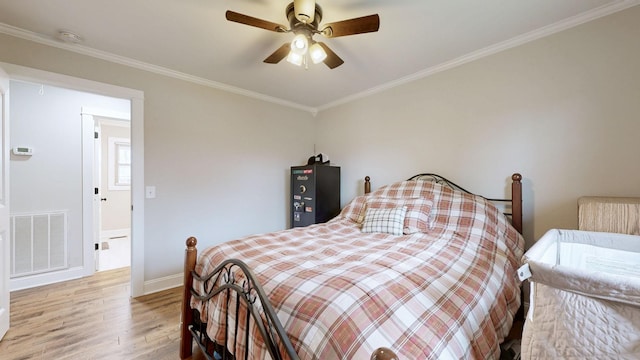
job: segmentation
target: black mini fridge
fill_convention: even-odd
[[[291,166],[291,227],[302,227],[317,223],[322,223],[328,221],[340,213],[340,167],[318,164],[313,165],[297,166]]]

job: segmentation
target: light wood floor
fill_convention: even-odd
[[[181,294],[181,287],[134,299],[130,298],[129,267],[97,273],[91,277],[11,293],[11,328],[0,343],[0,360],[37,359],[178,359]]]
[[[138,359],[179,359],[179,330],[182,287],[176,288],[134,299],[130,298],[129,268],[99,272],[90,277],[11,293],[11,328],[0,343],[0,360],[20,360],[115,359],[119,360]],[[204,356],[198,351],[194,351],[194,360],[202,360]]]

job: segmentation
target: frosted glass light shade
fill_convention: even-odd
[[[309,54],[311,59],[314,64],[318,64],[326,59],[327,55],[324,49],[320,44],[316,43],[314,43],[309,49]]]
[[[294,52],[299,55],[303,55],[307,52],[308,48],[308,41],[307,37],[303,34],[300,34],[296,35],[291,43],[291,51]]]
[[[302,54],[298,54],[292,51],[288,53],[288,55],[286,60],[290,63],[295,64],[293,65],[301,66],[303,62],[304,55]]]

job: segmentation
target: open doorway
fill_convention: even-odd
[[[10,274],[13,289],[37,286],[93,274],[85,257],[85,249],[93,246],[93,241],[87,242],[85,228],[96,228],[96,224],[92,223],[91,212],[86,213],[84,197],[92,195],[90,190],[86,192],[85,184],[93,180],[84,178],[93,176],[85,170],[96,165],[86,161],[85,149],[93,146],[93,138],[90,132],[87,140],[82,110],[86,108],[106,109],[111,113],[123,113],[129,120],[131,111],[130,100],[111,97],[34,82],[11,80],[11,119],[9,135],[11,147],[29,150],[25,153],[13,152],[10,158],[10,195],[12,200],[10,212],[10,237],[11,259]],[[129,199],[126,216],[130,225],[131,214]],[[126,137],[130,138],[129,127],[126,127]],[[129,161],[129,185],[131,180]],[[126,195],[130,200],[130,190]]]
[[[126,113],[116,118],[93,115],[95,131],[94,136],[95,143],[94,150],[94,180],[98,198],[94,202],[96,237],[95,247],[96,251],[95,264],[96,271],[103,271],[117,269],[131,266],[131,160],[130,121]]]
[[[131,173],[132,177],[131,192],[131,294],[134,298],[145,294],[144,269],[144,210],[145,206],[144,183],[144,92],[137,90],[64,75],[6,63],[0,63],[9,76],[11,80],[29,82],[37,84],[53,86],[127,100],[130,106],[131,126]],[[83,261],[81,267],[73,267],[68,270],[76,277],[90,276],[95,272],[94,261],[95,253],[93,227],[83,226],[82,239],[86,240],[81,247]],[[11,278],[10,283],[10,290],[36,286],[32,283],[18,283]],[[35,279],[40,283],[51,283],[59,280],[52,278],[46,274],[42,274]],[[82,207],[91,211],[94,200],[90,197],[83,196]],[[82,185],[83,191],[92,194],[94,190],[93,182],[89,182]],[[92,134],[93,126],[87,130]],[[42,129],[32,129],[37,132]],[[43,118],[49,117],[44,113]],[[13,114],[9,116],[11,122]],[[77,116],[77,111],[73,116]]]

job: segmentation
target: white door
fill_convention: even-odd
[[[9,248],[9,201],[8,196],[9,190],[8,177],[9,165],[8,167],[9,153],[8,128],[9,106],[9,79],[6,73],[0,67],[0,152],[1,156],[0,161],[0,340],[5,335],[9,328],[10,305],[9,282],[10,265]]]

